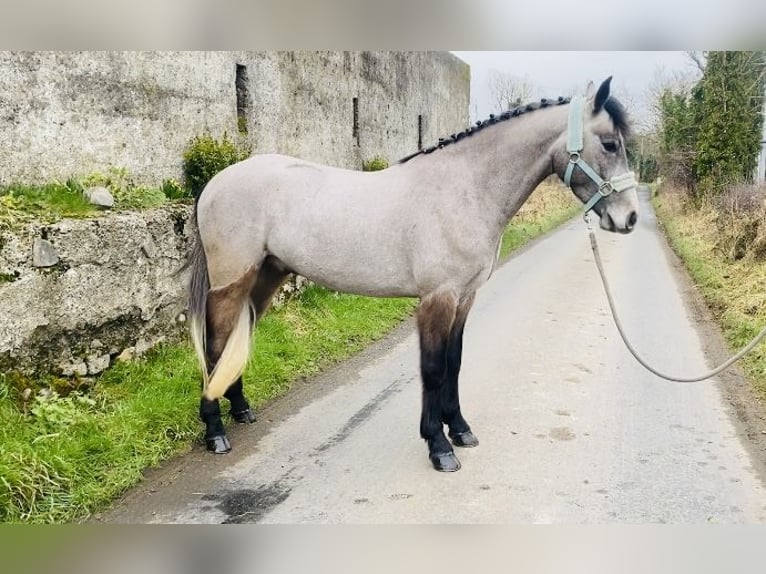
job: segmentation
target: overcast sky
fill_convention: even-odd
[[[497,105],[492,102],[489,85],[489,72],[493,69],[528,78],[530,82],[537,90],[533,97],[555,97],[572,93],[575,88],[582,94],[589,79],[598,84],[609,76],[613,76],[613,92],[618,97],[622,95],[625,102],[632,105],[631,113],[639,123],[646,123],[649,117],[648,89],[661,69],[666,74],[677,72],[693,73],[696,68],[684,52],[463,52],[457,51],[453,53],[471,66],[471,122],[497,111]]]

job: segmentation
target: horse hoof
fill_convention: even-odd
[[[237,412],[231,412],[231,415],[234,421],[238,423],[247,424],[253,423],[257,420],[255,415],[251,409],[247,409]]]
[[[231,447],[230,443],[228,439],[225,435],[221,435],[213,437],[206,438],[206,444],[207,450],[216,454],[223,454],[227,453],[231,451]]]
[[[436,454],[431,454],[429,457],[433,466],[437,471],[444,472],[453,472],[457,471],[461,468],[461,464],[455,455],[451,451],[446,453]]]
[[[478,446],[479,442],[477,437],[469,430],[465,432],[459,433],[450,433],[449,435],[452,442],[455,446],[461,447],[465,447],[469,448]]]

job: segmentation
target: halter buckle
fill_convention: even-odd
[[[614,187],[610,181],[605,181],[599,185],[598,192],[602,197],[606,197],[610,195],[614,191]]]
[[[569,161],[573,164],[577,164],[580,160],[580,153],[578,152],[570,152],[570,156]]]

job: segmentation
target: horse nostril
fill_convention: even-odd
[[[637,218],[638,216],[636,211],[632,211],[629,216],[627,222],[627,228],[628,230],[632,230],[637,222]]]

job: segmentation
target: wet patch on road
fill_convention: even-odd
[[[231,490],[220,493],[206,495],[201,498],[205,500],[218,502],[216,508],[228,516],[222,523],[227,524],[233,524],[256,523],[271,510],[289,497],[291,489],[277,482],[254,489],[243,489]]]

